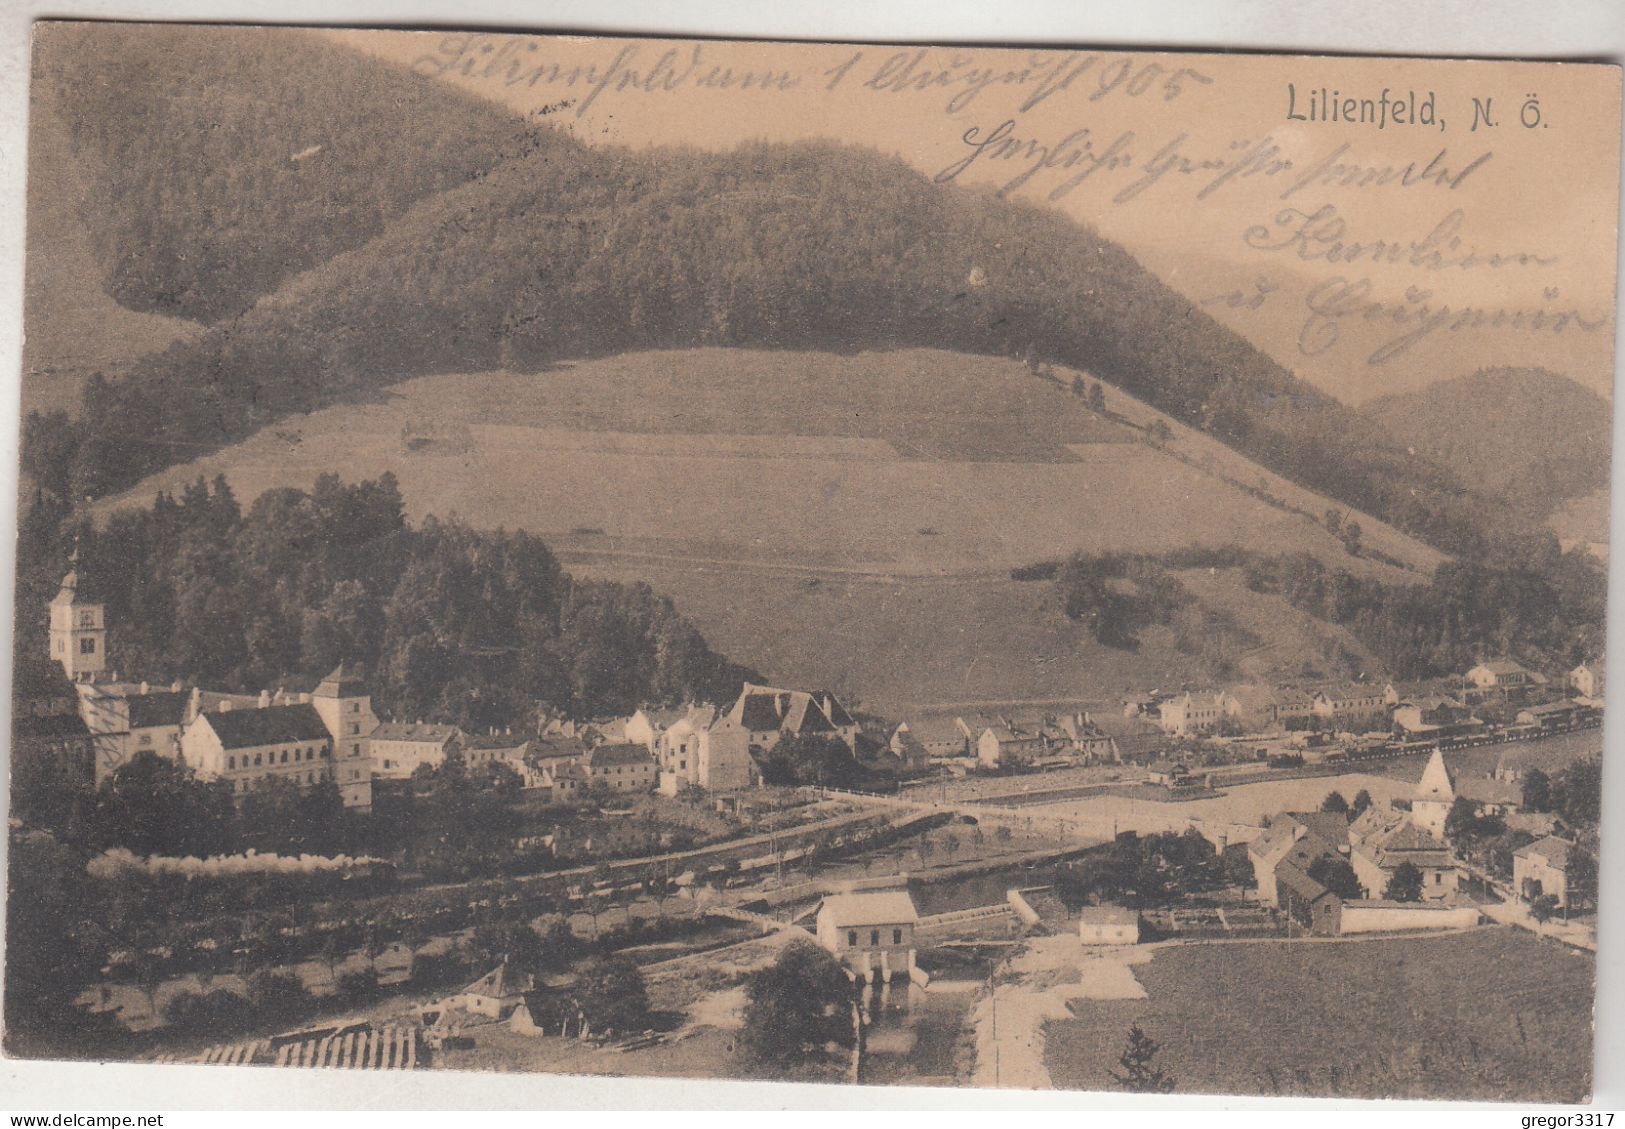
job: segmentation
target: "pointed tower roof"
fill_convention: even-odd
[[[319,683],[314,692],[314,696],[326,698],[342,698],[367,696],[368,692],[365,684],[356,668],[342,662]]]
[[[1425,768],[1417,787],[1413,800],[1453,803],[1456,795],[1453,779],[1445,763],[1440,750],[1435,748]]]

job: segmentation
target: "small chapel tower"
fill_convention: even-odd
[[[1425,768],[1412,801],[1412,823],[1444,842],[1446,822],[1456,796],[1453,781],[1440,750],[1435,748]]]
[[[50,603],[50,653],[72,681],[91,680],[107,670],[106,642],[107,633],[103,605],[86,599],[79,589],[80,583],[76,567],[78,554],[76,550],[70,561],[70,569],[63,579],[59,591]]]

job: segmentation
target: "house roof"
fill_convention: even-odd
[[[1576,844],[1554,836],[1548,836],[1520,848],[1514,852],[1514,857],[1541,858],[1554,868],[1566,870],[1570,853]]]
[[[319,683],[313,692],[313,696],[325,698],[342,698],[367,696],[369,692],[358,670],[342,662]]]
[[[790,694],[791,699],[783,720],[783,727],[792,733],[802,734],[832,731],[834,727],[825,715],[824,711],[810,695],[798,692]]]
[[[434,744],[443,744],[458,737],[460,732],[457,726],[446,724],[414,722],[382,722],[371,732],[370,738],[374,740],[407,741]]]
[[[1343,812],[1305,812],[1286,813],[1285,818],[1288,823],[1297,823],[1306,828],[1308,832],[1332,847],[1348,844],[1349,838],[1349,820]]]
[[[814,695],[820,703],[829,721],[836,727],[843,727],[855,725],[855,721],[833,693],[826,690],[819,690]]]
[[[290,705],[235,709],[202,715],[218,737],[223,747],[230,749],[302,741],[326,741],[330,735],[318,712],[309,704]]]
[[[836,927],[902,924],[917,922],[918,913],[910,895],[904,890],[894,890],[826,896],[818,916],[828,915]]]
[[[1315,688],[1315,695],[1333,702],[1349,701],[1383,696],[1383,688],[1370,684],[1343,682],[1323,685]]]
[[[1267,710],[1276,706],[1277,702],[1276,694],[1270,687],[1254,684],[1241,684],[1229,688],[1226,692],[1228,698],[1232,699],[1243,709],[1249,711]]]
[[[128,696],[129,726],[131,730],[163,726],[180,726],[184,720],[190,696],[187,692],[162,691]]]
[[[644,708],[637,711],[654,730],[663,730],[688,716],[689,710],[685,707],[669,707],[667,708]]]
[[[588,764],[594,767],[637,765],[645,765],[651,763],[652,759],[646,747],[640,744],[604,744],[590,750],[586,758]]]
[[[733,712],[746,729],[759,732],[779,730],[782,720],[778,705],[778,697],[771,693],[747,691],[742,695]]]
[[[1561,701],[1534,705],[1522,709],[1519,713],[1526,713],[1536,717],[1553,716],[1574,712],[1582,707],[1573,701]]]
[[[1276,867],[1275,876],[1278,888],[1283,886],[1308,901],[1314,901],[1331,893],[1325,886],[1308,875],[1306,871],[1290,861],[1283,861]]]
[[[1472,669],[1486,671],[1497,676],[1521,673],[1528,673],[1527,669],[1511,659],[1497,659],[1480,663]]]
[[[485,996],[501,999],[519,995],[531,989],[534,978],[512,972],[505,961],[495,968],[464,987],[459,994]]]
[[[1113,924],[1137,924],[1140,916],[1138,910],[1118,905],[1103,904],[1096,906],[1085,906],[1079,912],[1080,924],[1108,925]]]

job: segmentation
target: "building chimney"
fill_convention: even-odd
[[[139,688],[140,694],[144,696],[150,694],[150,684],[146,681],[142,681]]]

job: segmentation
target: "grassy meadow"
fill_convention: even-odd
[[[1330,942],[1260,942],[1174,946],[1158,950],[1150,963],[1134,969],[1149,998],[1142,1000],[1076,1002],[1074,1019],[1051,1022],[1046,1031],[1046,1063],[1057,1087],[1104,1090],[1134,1022],[1162,1046],[1157,1062],[1175,1078],[1178,1092],[1571,1102],[1585,1099],[1591,1085],[1594,957],[1508,926],[1440,937]]]

